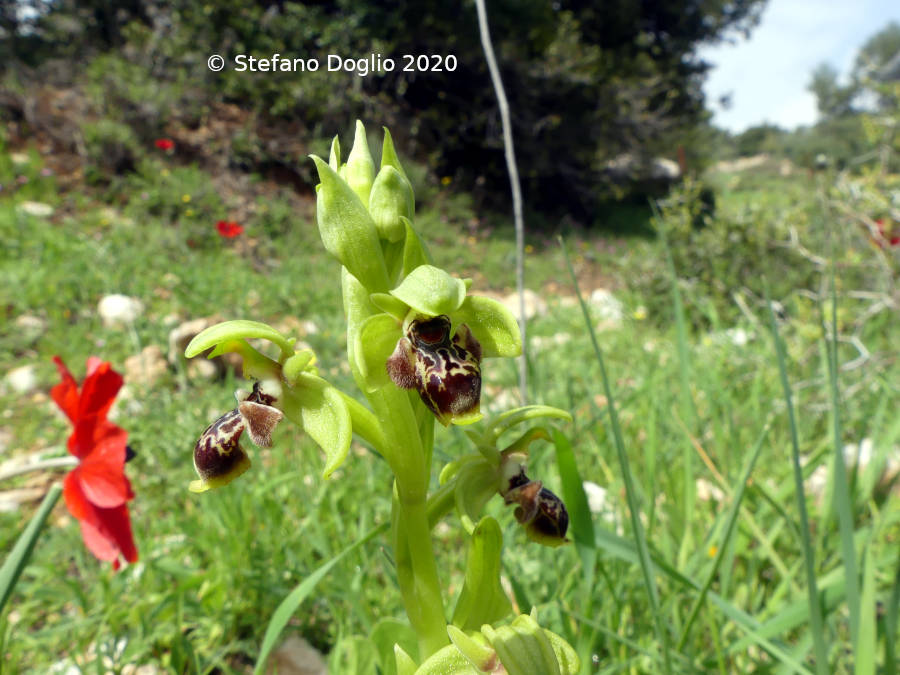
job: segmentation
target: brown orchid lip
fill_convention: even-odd
[[[452,422],[467,419],[474,421],[480,414],[481,373],[480,369],[481,347],[466,324],[461,324],[451,338],[451,321],[445,314],[430,318],[413,320],[386,363],[386,367],[391,380],[401,388],[417,390],[423,402],[445,426]]]

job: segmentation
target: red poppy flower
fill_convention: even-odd
[[[109,363],[94,357],[88,359],[86,376],[80,389],[63,361],[58,356],[53,359],[63,381],[51,389],[51,397],[72,423],[74,428],[68,439],[67,448],[81,462],[65,477],[63,493],[68,510],[80,523],[84,544],[98,559],[111,561],[115,570],[120,566],[120,556],[129,562],[135,562],[139,556],[133,540],[127,502],[135,497],[125,473],[127,432],[107,419],[108,412],[123,381],[121,375],[114,371]]]
[[[222,221],[217,221],[216,226],[217,230],[220,235],[225,238],[233,238],[238,236],[243,233],[244,229],[241,225],[236,222]]]
[[[900,229],[893,222],[891,227],[887,228],[883,219],[878,219],[875,221],[880,237],[879,246],[883,247],[884,243],[882,242],[887,242],[892,247],[900,245]]]
[[[155,140],[155,146],[159,149],[166,152],[170,151],[174,149],[174,143],[171,139],[165,138],[162,138]]]

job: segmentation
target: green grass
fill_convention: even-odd
[[[570,231],[566,240],[584,293],[608,279],[625,307],[621,327],[597,331],[595,344],[579,308],[550,293],[573,297],[561,251],[548,238],[530,238],[528,287],[545,289],[549,312],[529,325],[531,401],[569,409],[576,419],[554,446],[535,444],[529,471],[570,502],[574,546],[551,550],[529,543],[499,499],[487,506],[504,527],[504,572],[522,612],[537,605],[542,623],[577,645],[587,672],[854,672],[888,673],[896,660],[900,497],[878,483],[877,469],[900,444],[897,344],[900,328],[895,309],[861,320],[868,306],[856,295],[874,260],[898,265],[847,227],[840,232],[834,310],[825,269],[809,271],[821,286],[774,297],[786,308],[775,324],[785,349],[780,369],[763,301],[719,318],[707,332],[697,308],[724,302],[714,287],[684,283],[683,269],[668,271],[663,241]],[[81,544],[79,529],[61,504],[55,508],[0,622],[2,672],[40,672],[65,659],[93,671],[98,654],[110,657],[113,672],[127,664],[152,663],[177,672],[251,672],[272,613],[300,582],[389,518],[390,473],[382,461],[358,444],[332,481],[322,482],[319,450],[299,432],[281,427],[272,450],[253,452],[253,469],[228,488],[199,496],[189,493],[192,445],[206,424],[231,406],[238,380],[194,380],[179,366],[148,389],[132,383],[117,416],[139,455],[127,468],[137,495],[131,510],[141,561],[116,575],[93,559]],[[203,172],[153,159],[128,179],[91,193],[60,195],[53,176],[42,176],[36,154],[20,165],[0,152],[0,300],[5,313],[0,331],[0,370],[35,363],[41,386],[36,394],[0,394],[11,439],[6,455],[62,445],[68,430],[46,395],[56,376],[50,357],[59,353],[79,377],[89,354],[101,355],[121,371],[125,359],[151,343],[167,349],[168,317],[250,318],[277,324],[286,317],[315,320],[319,332],[303,337],[316,350],[322,374],[349,391],[337,268],[318,244],[312,213],[278,191],[244,209],[245,236],[228,242],[216,236],[213,223],[234,213],[235,203]],[[403,614],[386,535],[342,557],[305,597],[285,628],[326,651]],[[467,200],[433,188],[416,219],[438,263],[475,279],[474,289],[507,290],[513,284],[511,230],[497,221],[489,238],[466,227],[474,215]],[[722,199],[721,220],[754,202],[755,218],[780,218],[792,207],[819,214],[814,186],[792,180],[788,205],[773,176],[754,177]],[[451,515],[436,536],[444,588],[460,588],[465,562],[462,530]],[[130,330],[103,327],[96,313],[98,300],[113,291],[141,298],[146,311]],[[842,445],[871,438],[874,456],[865,470],[849,463],[844,484],[833,463]],[[486,362],[484,406],[498,390],[516,388],[515,365]],[[0,550],[8,552],[38,504],[0,515]],[[669,280],[661,296],[640,295],[628,282],[647,265],[658,266]],[[850,343],[825,343],[823,322],[860,338],[871,359],[843,370],[857,355]],[[460,429],[437,432],[435,456],[444,461],[460,456],[467,444]],[[577,490],[584,479],[608,489],[603,512],[591,515]],[[25,199],[47,202],[57,210],[49,219],[30,216],[17,207]],[[22,313],[42,318],[47,329],[34,336],[13,326]],[[825,485],[817,495],[797,484],[824,467]],[[808,224],[808,247],[827,259],[830,250]],[[736,346],[721,330],[744,328],[750,341]],[[794,423],[790,423],[781,372],[793,395]],[[808,564],[819,592],[810,603]],[[802,527],[799,504],[807,510],[809,528]],[[853,558],[860,578],[846,579]],[[712,484],[722,497],[706,497]]]

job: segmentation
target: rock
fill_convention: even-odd
[[[607,507],[607,490],[601,486],[589,481],[583,481],[583,489],[587,498],[590,512],[595,514],[599,514],[605,511]]]
[[[12,369],[6,373],[4,381],[8,388],[13,392],[19,394],[28,394],[34,391],[38,388],[38,379],[36,373],[36,367],[33,363]]]
[[[9,157],[13,164],[18,166],[30,164],[30,159],[28,153],[18,152],[10,153]]]
[[[719,502],[723,501],[724,497],[724,493],[720,488],[704,478],[698,478],[695,483],[697,499],[704,502],[712,500]]]
[[[598,330],[604,330],[616,328],[621,326],[624,314],[623,304],[607,289],[599,288],[592,292],[589,299],[589,303],[593,310],[594,315],[599,319]]]
[[[533,349],[540,351],[547,349],[551,349],[564,345],[570,341],[572,336],[567,333],[560,332],[555,334],[552,336],[536,336],[530,339],[530,343]]]
[[[143,304],[139,299],[119,294],[106,295],[101,299],[98,305],[98,312],[103,322],[104,326],[109,327],[132,323],[143,313]]]
[[[47,328],[47,322],[42,318],[28,314],[22,314],[16,318],[14,324],[19,332],[23,333],[29,336],[37,337],[43,334]]]
[[[127,358],[124,365],[126,381],[145,387],[151,386],[168,372],[168,364],[159,345],[147,345],[140,353]]]
[[[168,338],[168,350],[167,359],[170,364],[175,365],[184,358],[184,350],[193,338],[207,328],[219,322],[218,317],[205,317],[187,321],[179,325],[170,331]]]
[[[328,675],[328,668],[321,654],[302,638],[295,636],[290,636],[278,647],[271,653],[266,671],[267,675],[322,675]]]
[[[529,289],[525,289],[523,295],[524,295],[525,313],[526,320],[530,320],[538,316],[543,316],[547,314],[548,310],[547,303],[536,293]],[[502,298],[500,301],[517,319],[520,319],[520,304],[518,292],[514,292]]]
[[[199,356],[188,361],[186,368],[186,372],[191,379],[197,378],[211,380],[218,376],[219,369],[214,361]]]
[[[54,212],[54,208],[48,204],[32,201],[22,201],[17,207],[18,212],[37,217],[50,217]]]

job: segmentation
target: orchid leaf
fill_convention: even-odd
[[[462,280],[453,277],[442,269],[429,265],[421,265],[410,272],[396,289],[389,291],[391,295],[407,304],[415,311],[428,316],[449,315],[455,312],[462,305],[465,298],[465,286]]]
[[[464,584],[459,596],[452,620],[452,624],[464,630],[476,630],[486,623],[490,624],[505,618],[512,610],[511,604],[500,584],[501,554],[503,539],[499,524],[493,517],[485,516],[474,529],[468,554]]]
[[[389,165],[395,169],[411,184],[408,177],[401,164],[394,145],[391,134],[387,128],[383,126],[384,135],[381,160],[381,169]]]
[[[415,231],[409,219],[401,218],[406,230],[406,235],[404,240],[403,257],[403,271],[404,275],[408,275],[415,269],[422,265],[426,265],[432,263],[432,258],[425,245]]]
[[[470,329],[474,337],[481,345],[484,357],[516,357],[522,354],[521,331],[514,317],[503,304],[493,299],[480,296],[468,296],[452,317],[455,325],[465,323]]]

